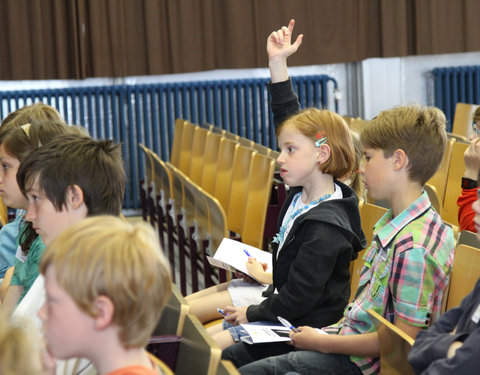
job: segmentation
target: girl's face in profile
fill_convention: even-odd
[[[22,193],[17,183],[16,177],[18,169],[20,165],[20,161],[16,158],[8,153],[7,152],[3,144],[0,144],[0,194],[6,206],[18,209],[27,209],[28,201]]]

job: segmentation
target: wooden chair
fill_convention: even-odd
[[[219,127],[212,125],[211,131],[214,133],[218,134],[222,136],[225,136],[226,130],[223,129]]]
[[[245,147],[249,148],[253,148],[255,144],[255,142],[247,138],[243,137],[239,137],[237,141],[239,144]]]
[[[462,244],[477,248],[480,248],[480,241],[477,236],[477,233],[465,230],[460,232],[457,241],[457,245]]]
[[[156,365],[160,368],[164,375],[174,375],[174,374],[170,367],[167,365],[157,357],[154,355],[150,353],[149,354],[150,359],[154,362],[153,363]]]
[[[424,189],[427,193],[431,203],[434,208],[437,212],[437,213],[441,215],[442,213],[442,204],[437,192],[435,186],[431,185],[427,183],[426,185],[425,183]]]
[[[464,154],[469,144],[461,142],[454,142],[452,149],[451,159],[446,182],[445,195],[443,200],[442,219],[457,226],[459,225],[458,220],[458,207],[456,203],[461,191],[461,178],[465,172]]]
[[[246,204],[244,208],[244,219],[241,232],[241,240],[245,243],[258,248],[263,248],[263,243],[265,223],[267,209],[272,188],[272,184],[275,165],[275,160],[263,154],[253,153],[248,186]]]
[[[4,203],[2,198],[0,196],[0,226],[4,226],[5,225],[9,222],[8,215],[8,211],[7,207]]]
[[[240,373],[236,368],[231,361],[225,360],[221,360],[218,367],[217,375],[240,375]]]
[[[408,354],[414,342],[414,339],[374,311],[369,309],[367,312],[376,329],[379,338],[380,348],[380,375],[404,375],[415,374],[408,361]]]
[[[256,151],[260,154],[267,156],[272,156],[270,155],[272,150],[270,148],[258,143],[254,143],[253,148]]]
[[[218,158],[217,171],[213,195],[219,200],[226,213],[228,210],[232,178],[234,161],[237,149],[240,147],[237,142],[224,138],[223,138],[220,143],[219,153]]]
[[[190,375],[193,373],[208,375],[216,375],[221,357],[221,350],[207,333],[201,323],[195,316],[188,314],[186,317],[178,354],[175,371],[175,375]]]
[[[182,138],[182,133],[185,122],[184,120],[179,118],[180,119],[176,119],[175,123],[173,139],[170,155],[170,163],[176,167],[179,167],[180,159],[181,148]]]
[[[236,142],[239,140],[240,136],[231,132],[224,130],[223,136],[228,139],[232,140]]]
[[[449,139],[447,142],[444,154],[439,167],[436,173],[430,179],[427,183],[431,186],[435,188],[439,201],[443,209],[443,203],[445,194],[446,184],[448,176],[448,172],[450,167],[453,145],[457,142],[453,139]]]
[[[184,173],[188,175],[190,168],[190,164],[192,156],[192,151],[196,125],[189,122],[185,121],[183,127],[181,141],[180,150],[179,163],[177,167],[180,170]]]
[[[461,301],[474,287],[480,276],[480,249],[463,244],[458,244],[455,249],[455,255],[448,292],[446,310],[448,310],[459,305]]]
[[[145,156],[145,161],[144,165],[145,171],[145,176],[144,180],[140,189],[142,205],[142,216],[144,221],[149,221],[154,227],[156,222],[155,203],[154,205],[155,197],[155,191],[154,168],[154,164],[151,151],[147,147],[142,144],[139,144],[139,148],[141,149]]]
[[[204,161],[206,145],[207,136],[209,131],[205,129],[200,127],[195,127],[194,138],[192,147],[191,160],[189,169],[188,176],[193,182],[199,185],[201,183],[204,165]]]
[[[447,135],[448,139],[452,139],[456,141],[465,142],[469,142],[469,139],[468,141],[467,137],[461,135],[455,134],[448,132],[447,131]]]
[[[362,132],[364,127],[368,124],[368,121],[358,117],[353,119],[352,119],[349,124],[349,127],[354,130],[358,131],[360,133]]]
[[[182,336],[185,318],[189,311],[189,305],[180,292],[180,291],[176,285],[172,283],[172,292],[166,306],[165,307],[161,317],[154,331],[153,336],[168,335],[175,335]]]
[[[478,105],[474,104],[470,104],[458,102],[456,105],[455,113],[452,128],[452,133],[460,135],[465,137],[468,139],[472,132],[472,118],[473,114],[478,106]]]
[[[206,191],[213,195],[215,187],[215,183],[217,176],[217,171],[219,159],[220,144],[222,137],[218,134],[212,132],[208,132],[205,144],[205,152],[203,161],[202,178],[201,176],[200,186]]]
[[[370,246],[373,239],[373,227],[378,221],[388,210],[385,208],[368,203],[361,203],[360,209],[361,225],[367,241],[367,247]],[[365,252],[364,250],[359,253],[357,258],[352,262],[350,267],[351,277],[351,293],[349,303],[354,299],[358,286],[361,270],[364,264],[363,256]]]
[[[253,155],[257,153],[253,149],[242,146],[239,146],[236,151],[233,163],[233,169],[230,189],[230,193],[227,214],[228,229],[241,235],[244,222],[245,213],[245,209],[247,201],[249,182],[251,176]]]
[[[8,268],[5,273],[3,278],[0,284],[0,301],[3,301],[6,295],[14,270],[14,266]]]

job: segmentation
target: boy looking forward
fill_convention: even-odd
[[[57,358],[64,359],[81,356],[90,360],[99,374],[141,374],[150,375],[163,373],[145,351],[145,347],[160,316],[171,290],[169,269],[154,231],[149,225],[141,223],[134,226],[119,218],[111,216],[97,216],[80,221],[63,232],[47,247],[40,265],[40,270],[45,279],[46,301],[39,312],[49,351]]]
[[[361,171],[370,196],[376,200],[387,200],[391,208],[374,226],[374,238],[364,257],[365,261],[355,299],[345,310],[344,317],[338,324],[324,329],[330,334],[321,334],[311,327],[298,327],[299,333],[291,333],[292,343],[298,350],[285,355],[268,358],[248,364],[239,369],[242,374],[280,374],[295,370],[301,374],[327,373],[376,374],[380,371],[378,336],[367,314],[367,309],[373,309],[412,337],[423,327],[428,326],[439,314],[453,259],[454,239],[452,231],[441,219],[432,207],[427,195],[423,190],[424,183],[436,172],[446,145],[445,117],[441,111],[433,107],[403,106],[382,112],[370,122],[362,134],[365,159]]]

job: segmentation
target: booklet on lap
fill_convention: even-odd
[[[272,272],[272,254],[241,242],[227,238],[224,238],[213,257],[207,256],[207,258],[211,265],[233,272],[236,270],[240,271],[252,277],[248,272],[246,266],[249,254],[258,261],[262,263],[267,263],[267,272]]]
[[[242,341],[248,344],[265,343],[270,342],[274,342],[291,341],[289,334],[290,329],[285,327],[281,324],[272,323],[263,325],[255,324],[247,324],[241,324],[241,326],[247,331],[248,335],[241,337]]]

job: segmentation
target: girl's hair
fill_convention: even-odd
[[[42,145],[47,143],[58,135],[66,133],[69,128],[64,122],[53,120],[49,121],[34,121],[30,124],[25,124],[20,127],[13,128],[4,133],[0,138],[0,143],[3,145],[6,152],[20,161],[23,162],[28,155]],[[33,230],[32,223],[28,222],[25,229],[22,233],[19,242],[24,254],[28,254],[30,248],[32,244],[39,235]]]
[[[350,176],[346,182],[355,192],[359,198],[365,200],[366,197],[361,175],[360,175],[359,171],[363,156],[363,145],[361,141],[360,135],[355,129],[350,129],[350,131],[355,152],[355,161],[354,168]]]
[[[63,122],[63,119],[60,114],[55,108],[40,102],[34,104],[25,106],[16,110],[16,111],[10,113],[2,122],[0,128],[0,140],[4,133],[9,130],[37,120],[42,121],[48,121],[46,120],[54,121]]]
[[[319,137],[326,137],[326,144],[330,147],[331,153],[330,158],[324,163],[318,166],[321,172],[332,176],[337,179],[345,175],[353,170],[355,166],[355,152],[348,126],[343,118],[337,114],[328,110],[320,110],[313,108],[308,108],[290,117],[281,124],[277,129],[277,137],[281,132],[283,127],[287,125],[293,125],[301,133],[308,138],[315,142],[319,141]]]

